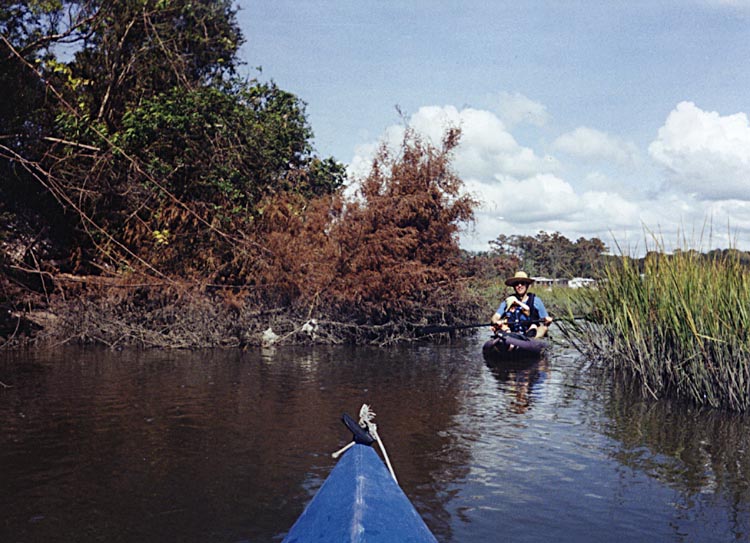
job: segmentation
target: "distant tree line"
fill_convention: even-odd
[[[477,254],[465,254],[469,274],[489,278],[494,275],[505,275],[520,269],[534,276],[542,276],[552,278],[590,277],[601,277],[607,260],[612,258],[608,253],[608,247],[599,239],[594,237],[590,239],[580,238],[573,242],[558,232],[550,233],[540,231],[536,236],[501,234],[490,243],[491,250]]]
[[[703,252],[693,249],[676,249],[669,253],[658,251],[648,251],[643,257],[636,257],[625,254],[611,254],[610,250],[600,239],[595,237],[588,239],[581,237],[574,242],[558,232],[550,233],[541,230],[535,236],[525,235],[509,235],[501,234],[495,239],[489,242],[491,249],[486,252],[475,254],[465,253],[465,261],[471,263],[464,267],[469,270],[469,274],[489,277],[498,273],[502,275],[521,269],[532,275],[553,278],[563,278],[582,277],[601,278],[605,275],[606,267],[624,259],[637,270],[644,272],[650,259],[668,259],[690,257],[693,261],[716,262],[736,261],[740,267],[750,267],[750,253],[731,248],[727,249],[715,249]]]

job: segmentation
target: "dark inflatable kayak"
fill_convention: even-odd
[[[482,349],[483,355],[486,359],[493,360],[511,360],[538,359],[543,353],[548,346],[548,341],[541,339],[529,338],[521,334],[513,333],[498,333],[485,343]]]

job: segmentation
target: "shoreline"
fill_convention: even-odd
[[[440,341],[452,336],[447,333],[428,335],[421,331],[426,326],[457,324],[473,316],[466,312],[447,313],[422,306],[411,305],[409,313],[404,312],[376,320],[366,313],[368,308],[352,308],[345,313],[340,308],[314,308],[295,305],[263,305],[238,295],[197,289],[177,291],[159,289],[146,293],[141,285],[125,294],[121,284],[116,287],[98,285],[94,291],[78,291],[75,296],[57,291],[54,296],[41,297],[27,310],[6,308],[0,326],[0,349],[8,350],[45,348],[62,344],[99,345],[113,350],[128,349],[198,350],[216,348],[241,348],[289,345],[392,345],[405,342],[430,340]]]

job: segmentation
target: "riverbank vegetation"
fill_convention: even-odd
[[[599,287],[586,293],[585,304],[593,322],[579,325],[578,347],[585,353],[613,370],[627,374],[640,385],[643,395],[654,398],[676,397],[701,405],[744,411],[750,407],[750,338],[746,324],[750,311],[750,269],[747,262],[747,253],[731,250],[705,253],[689,250],[671,253],[653,252],[640,261],[624,257],[610,263]]]
[[[0,213],[3,219],[0,288],[4,336],[14,342],[24,338],[103,343],[112,346],[201,347],[256,344],[266,340],[374,341],[382,344],[413,336],[418,325],[476,318],[481,310],[464,287],[456,233],[472,218],[473,203],[449,164],[461,131],[447,126],[441,142],[427,142],[406,126],[400,147],[379,149],[368,175],[353,181],[359,188],[354,197],[344,195],[345,166],[315,152],[303,101],[272,83],[237,78],[237,52],[243,41],[231,1],[175,2],[117,0],[13,3],[0,9],[0,77],[7,96],[0,110]]]

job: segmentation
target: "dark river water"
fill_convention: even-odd
[[[722,542],[750,540],[750,430],[747,416],[695,410],[667,402],[646,402],[602,376],[572,352],[557,348],[543,362],[514,370],[487,364],[480,355],[481,335],[449,345],[424,344],[393,348],[299,348],[257,352],[116,352],[64,348],[41,353],[3,353],[0,363],[0,542],[279,542],[336,462],[329,455],[351,439],[340,418],[344,411],[356,418],[362,403],[369,403],[400,484],[440,542],[534,541],[609,542],[617,541]]]

